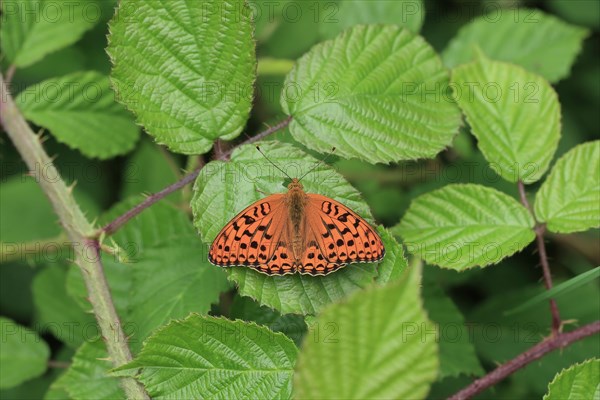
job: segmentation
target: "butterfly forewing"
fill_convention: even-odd
[[[223,228],[212,243],[209,253],[209,262],[219,266],[232,266],[236,265],[249,266],[269,274],[268,264],[275,255],[278,245],[281,241],[281,237],[284,230],[287,210],[283,203],[284,194],[274,194],[252,204],[237,215]]]

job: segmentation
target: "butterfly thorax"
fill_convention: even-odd
[[[303,185],[299,182],[297,178],[294,178],[288,186],[288,192],[286,198],[286,202],[288,207],[292,230],[291,235],[292,249],[294,257],[297,261],[300,260],[305,245],[302,240],[303,234],[302,230],[304,226],[305,211],[304,210],[307,203],[307,196],[303,189]]]

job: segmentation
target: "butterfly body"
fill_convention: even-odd
[[[325,196],[306,193],[298,179],[292,179],[287,193],[271,195],[250,205],[230,221],[215,238],[209,252],[209,262],[224,267],[238,265],[251,267],[262,273],[282,275],[298,272],[302,274],[325,275],[350,263],[361,262],[376,262],[383,258],[385,251],[382,241],[374,229],[358,215],[342,204]]]

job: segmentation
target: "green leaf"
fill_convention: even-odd
[[[34,302],[38,313],[37,320],[42,332],[49,331],[58,339],[72,348],[76,348],[91,336],[96,337],[99,331],[93,315],[84,313],[75,300],[67,294],[65,285],[67,276],[67,272],[59,265],[52,264],[37,274],[33,281],[32,289]]]
[[[436,377],[438,366],[436,338],[436,331],[423,310],[419,295],[420,277],[420,267],[408,269],[402,280],[381,287],[377,286],[357,292],[345,301],[330,306],[317,316],[316,325],[318,334],[307,335],[298,358],[294,380],[295,398],[345,399],[390,398],[424,398]]]
[[[400,224],[395,227],[394,231],[402,236],[409,252],[416,254],[429,263],[456,270],[462,270],[475,266],[485,266],[496,263],[522,249],[535,238],[533,218],[527,209],[511,197],[494,189],[472,184],[453,184],[421,196],[414,200]]]
[[[522,181],[529,184],[540,179],[547,169],[557,147],[560,136],[560,107],[556,93],[544,79],[517,66],[490,60],[481,54],[477,61],[457,67],[452,74],[454,97],[465,114],[473,133],[477,137],[479,147],[493,169],[505,179],[511,182]]]
[[[0,355],[0,389],[8,388],[17,386],[23,382],[41,375],[46,369],[50,351],[47,345],[36,332],[17,324],[8,318],[0,317],[0,329],[2,348]]]
[[[329,13],[323,13],[322,17],[319,19],[321,32],[324,37],[329,39],[334,37],[346,29],[355,25],[364,24],[391,24],[405,27],[409,29],[413,32],[418,32],[422,25],[425,13],[424,5],[421,0],[370,1],[368,0],[348,0],[342,1],[335,5]]]
[[[90,29],[99,21],[101,8],[96,1],[88,0],[77,2],[66,0],[47,1],[33,0],[3,0],[2,5],[2,26],[0,32],[3,39],[1,48],[4,55],[17,67],[26,67],[40,60],[46,55],[75,43],[85,32]]]
[[[381,285],[395,281],[402,277],[408,265],[407,260],[404,254],[404,247],[398,244],[398,243],[389,230],[380,227],[378,230],[386,249],[386,254],[384,259],[380,264],[378,268],[378,275],[374,281]]]
[[[282,315],[277,311],[268,307],[259,305],[257,302],[247,297],[236,295],[233,300],[230,311],[230,319],[240,319],[251,322],[255,322],[261,325],[265,325],[274,332],[279,332],[283,333],[291,339],[298,345],[300,345],[301,340],[307,330],[307,326],[302,316],[293,314],[288,314]]]
[[[130,114],[120,105],[114,101],[114,94],[110,87],[108,77],[93,71],[89,72],[79,72],[58,78],[46,80],[24,90],[16,97],[16,103],[27,119],[50,130],[57,140],[81,151],[85,156],[105,159],[129,152],[134,146],[139,137],[139,130]]]
[[[52,390],[62,390],[67,392],[70,398],[77,399],[123,399],[125,396],[121,388],[117,379],[109,375],[108,372],[112,367],[111,362],[107,359],[108,355],[104,343],[100,340],[92,342],[85,342],[77,351],[69,368],[51,387]]]
[[[489,57],[496,60],[518,64],[530,71],[542,76],[551,82],[556,82],[568,76],[575,58],[581,49],[584,38],[589,34],[588,30],[568,24],[553,16],[544,13],[539,10],[522,8],[512,9],[505,9],[499,8],[493,13],[476,18],[471,22],[463,27],[447,46],[442,55],[445,64],[451,68],[473,59],[473,49],[478,47]]]
[[[334,39],[317,45],[301,58],[286,78],[281,98],[284,112],[293,117],[289,128],[295,139],[310,148],[322,152],[330,152],[332,145],[337,148],[336,153],[347,158],[359,158],[373,163],[433,157],[450,144],[460,125],[459,111],[447,92],[448,74],[434,50],[419,36],[397,26],[373,25],[353,27]]]
[[[282,334],[272,332],[268,328],[241,321],[232,321],[221,318],[206,317],[193,314],[182,321],[173,321],[148,339],[138,357],[131,362],[115,370],[118,375],[133,376],[143,383],[152,398],[289,398],[291,393],[291,381],[297,350],[292,341]]]
[[[430,318],[437,324],[439,335],[439,348],[440,368],[438,380],[450,377],[456,377],[462,374],[469,375],[482,375],[484,371],[476,354],[475,349],[470,339],[470,333],[465,323],[463,315],[451,299],[433,282],[423,284],[424,305]]]
[[[558,373],[548,387],[548,393],[542,398],[545,400],[559,400],[592,399],[596,400],[600,399],[600,359],[594,358],[572,366]]]
[[[563,294],[568,293],[600,277],[600,266],[572,278],[555,286],[551,289],[545,290],[522,304],[512,309],[505,312],[504,314],[508,316],[509,315],[518,313],[528,309],[533,306],[552,298],[556,298]]]
[[[206,153],[211,147],[213,142],[220,138],[228,140],[237,137],[245,125],[251,108],[256,65],[251,21],[244,0],[229,0],[210,2],[175,0],[166,2],[155,0],[140,2],[136,0],[120,1],[117,13],[110,24],[109,51],[114,67],[111,76],[120,100],[137,115],[137,120],[159,143],[167,145],[173,151],[188,154]]]
[[[536,216],[540,222],[544,222],[550,231],[568,233],[581,231],[600,226],[600,141],[593,141],[576,146],[557,161],[550,174],[536,195],[534,207]]]
[[[242,146],[234,152],[230,162],[212,162],[205,166],[196,181],[191,205],[194,213],[194,223],[204,242],[211,243],[224,225],[239,212],[250,204],[270,194],[284,191],[284,178],[268,161],[263,158],[253,146]],[[353,264],[326,276],[318,277],[298,274],[285,276],[269,276],[245,267],[231,267],[229,278],[239,286],[240,294],[256,299],[259,303],[276,309],[283,313],[315,314],[326,304],[341,299],[354,290],[364,287],[372,281],[376,273],[374,264]],[[346,205],[368,220],[372,219],[368,207],[360,198],[359,193],[328,165],[321,165],[308,174],[302,182],[307,193],[318,193],[332,198]],[[260,147],[271,160],[282,167],[291,176],[300,176],[314,168],[318,161],[291,145],[277,142],[264,142]]]

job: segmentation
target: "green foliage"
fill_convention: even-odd
[[[13,321],[4,317],[0,317],[0,329],[2,348],[0,355],[0,389],[8,388],[16,386],[27,380],[41,375],[46,369],[46,364],[49,357],[50,351],[46,343],[34,331],[17,324]]]
[[[97,231],[105,278],[135,361],[115,369],[99,331],[82,275],[61,225],[38,184],[59,179],[47,174],[47,165],[25,165],[3,130],[0,134],[0,303],[2,332],[0,398],[125,398],[119,377],[136,378],[154,398],[446,398],[498,364],[515,357],[550,335],[549,297],[557,300],[565,333],[598,319],[598,229],[600,222],[600,122],[600,77],[594,43],[599,31],[596,3],[549,1],[542,10],[504,8],[506,4],[447,2],[414,0],[390,1],[149,0],[68,1],[6,0],[2,2],[2,77],[32,129],[49,131],[39,138],[92,224],[98,229],[139,205],[143,193],[157,193],[199,166],[203,166],[193,188],[188,184],[146,209],[109,236]],[[224,225],[244,207],[272,193],[284,193],[290,178],[307,174],[302,181],[307,192],[326,195],[350,207],[377,229],[387,250],[380,264],[352,264],[326,276],[266,276],[246,267],[220,268],[207,262],[207,248]],[[597,396],[600,343],[594,335],[530,363],[482,394],[482,398],[588,398]],[[540,254],[531,244],[536,233],[543,233],[554,286],[546,291],[541,283]],[[285,174],[242,140],[262,132],[264,126],[286,125],[273,134],[260,134],[262,150]],[[527,184],[527,201],[518,202],[520,182]],[[15,117],[2,109],[3,127]],[[414,255],[409,267],[403,248]],[[317,166],[334,145],[338,149]],[[140,130],[150,135],[138,141]]]
[[[460,117],[456,106],[447,94],[448,75],[436,53],[422,38],[405,29],[389,25],[368,25],[351,28],[332,40],[317,45],[301,58],[286,78],[281,96],[281,103],[285,113],[293,117],[289,128],[295,139],[311,149],[327,153],[335,145],[337,154],[349,158],[358,158],[374,163],[433,157],[451,142],[458,129]]]
[[[323,37],[330,39],[350,27],[361,24],[393,24],[406,27],[413,32],[418,32],[423,22],[425,11],[423,2],[419,0],[373,1],[362,0],[346,0],[338,3],[332,18],[322,18],[320,29]]]
[[[422,307],[419,295],[420,268],[410,268],[399,281],[380,287],[373,287],[355,294],[346,300],[325,309],[316,319],[315,326],[323,330],[320,334],[307,335],[299,355],[294,380],[294,390],[296,398],[342,398],[346,399],[385,398],[421,398],[425,396],[431,383],[435,378],[438,365],[435,327],[429,321]]]
[[[476,18],[462,28],[447,46],[442,55],[445,64],[451,68],[469,61],[473,59],[475,48],[479,48],[489,57],[496,60],[518,64],[531,71],[542,76],[551,82],[555,82],[568,76],[575,58],[580,51],[584,39],[588,34],[587,30],[576,26],[570,25],[537,9],[516,8],[512,10],[506,9],[496,9],[489,14]]]
[[[134,376],[145,385],[150,395],[155,398],[289,398],[291,391],[291,380],[297,350],[292,341],[282,334],[273,332],[256,324],[211,317],[204,317],[193,314],[182,321],[173,321],[148,339],[138,357],[130,363],[116,369],[116,375]]]
[[[559,159],[536,196],[535,205],[535,214],[540,221],[545,223],[549,231],[566,233],[582,231],[600,226],[600,141],[593,141],[575,147]]]
[[[65,76],[46,80],[24,90],[16,99],[17,104],[27,119],[49,130],[59,141],[79,150],[86,156],[104,159],[129,152],[134,146],[139,137],[139,130],[130,114],[120,105],[114,101],[114,94],[110,88],[108,77],[95,72],[79,72]]]
[[[66,0],[51,1],[37,0],[4,0],[2,4],[2,27],[0,31],[2,38],[2,52],[11,63],[19,67],[26,67],[42,59],[45,55],[61,49],[74,43],[82,36],[84,32],[92,28],[98,21],[100,6],[93,0],[87,0],[83,2],[74,2]]]
[[[583,399],[597,399],[600,394],[600,359],[595,358],[573,366],[558,373],[552,382],[548,385],[548,393],[544,396],[543,400]]]
[[[516,66],[491,60],[480,53],[477,61],[457,67],[453,71],[452,76],[454,95],[457,102],[465,114],[473,133],[477,138],[479,148],[495,170],[505,179],[511,182],[522,181],[529,184],[540,179],[547,169],[556,150],[560,135],[560,107],[556,94],[552,88],[544,79]]]
[[[496,263],[522,249],[533,240],[535,236],[533,231],[534,221],[530,213],[513,198],[493,189],[471,184],[472,185],[448,185],[441,189],[423,195],[414,200],[402,221],[394,230],[403,238],[408,249],[430,263],[446,268],[461,270],[475,266],[485,266]]]
[[[247,120],[251,105],[256,65],[251,20],[241,9],[246,6],[243,0],[225,0],[214,2],[175,0],[167,3],[155,0],[140,2],[136,0],[120,1],[116,15],[111,22],[108,52],[114,65],[111,76],[120,101],[136,114],[138,122],[160,143],[179,153],[192,154],[206,153],[218,137],[229,141],[239,135]]]

